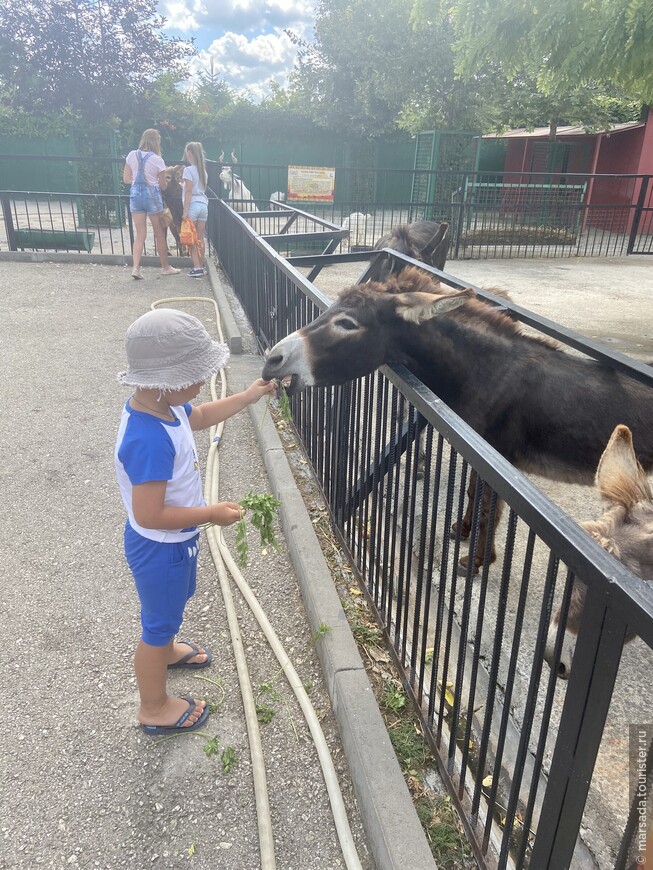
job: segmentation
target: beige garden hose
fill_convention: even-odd
[[[211,525],[207,530],[207,540],[219,578],[226,611],[242,696],[251,754],[260,844],[262,870],[273,870],[276,866],[267,784],[258,718],[228,574],[232,577],[262,630],[284,673],[297,699],[311,734],[318,755],[330,802],[337,834],[347,870],[362,870],[351,832],[335,768],[317,715],[304,686],[260,604],[251,590],[226,545],[221,527]],[[208,504],[219,500],[219,448],[225,421],[209,430],[210,441],[205,481],[205,498]],[[213,304],[219,338],[224,341],[218,306],[214,299],[201,296],[164,298],[152,303],[152,308],[169,305],[182,305],[188,301]],[[218,398],[216,384],[219,375],[221,382],[221,396],[226,396],[226,376],[223,370],[209,380],[212,399]]]

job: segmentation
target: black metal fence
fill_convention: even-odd
[[[415,220],[447,220],[451,226],[450,259],[535,257],[610,256],[652,252],[653,230],[650,215],[650,176],[505,172],[501,173],[416,170],[383,170],[337,167],[333,202],[304,202],[300,207],[314,215],[342,227],[346,220],[350,233],[342,251],[372,248],[378,239],[392,227]],[[286,191],[287,167],[242,164],[238,170],[259,207],[267,207],[257,191],[269,198],[271,191]]]
[[[344,252],[370,249],[385,232],[401,223],[424,219],[447,220],[451,225],[450,259],[536,257],[614,256],[630,253],[653,253],[653,183],[648,175],[570,175],[515,172],[504,173],[374,169],[337,167],[333,202],[290,203],[317,219],[349,230],[339,249]],[[0,250],[83,250],[90,253],[130,253],[131,239],[128,205],[117,173],[120,161],[110,159],[51,158],[54,169],[74,165],[74,177],[79,180],[80,193],[60,193],[48,191],[1,191],[3,218],[0,228]],[[287,193],[288,166],[243,164],[235,167],[253,198],[239,205],[256,213],[271,210],[270,197],[281,198]],[[219,179],[221,164],[208,161],[209,183],[217,198],[230,196]],[[88,174],[92,192],[82,183]]]
[[[90,254],[116,254],[127,255],[131,253],[134,236],[129,207],[129,195],[72,194],[20,191],[0,191],[2,222],[0,226],[0,250],[84,252]]]
[[[653,591],[616,561],[407,371],[397,366],[340,387],[309,390],[291,399],[295,424],[329,506],[333,524],[374,609],[392,655],[415,704],[444,779],[458,809],[479,866],[552,868],[593,866],[626,868],[634,858],[634,822],[628,823],[628,723],[617,723],[617,737],[603,738],[615,689],[635,698],[630,715],[646,721],[651,709],[650,681],[636,688],[628,672],[618,675],[626,627],[640,635],[640,656],[653,646]],[[249,220],[220,203],[212,203],[211,239],[222,265],[243,305],[263,350],[316,317],[330,302],[254,231]],[[552,609],[559,603],[565,618],[575,577],[589,589],[571,675],[565,689],[543,658]],[[653,385],[649,370],[496,297],[520,321]],[[496,530],[497,562],[491,567],[487,545],[478,578],[472,574],[484,494],[490,487],[489,522],[493,526],[498,497],[506,501],[508,517]],[[479,478],[473,502],[469,568],[460,576],[461,535],[460,531],[471,474]],[[623,780],[622,802],[616,810],[605,798],[606,789],[617,790],[617,767]],[[587,845],[577,837],[582,824],[593,833]],[[558,661],[563,636],[559,631],[554,656]],[[628,829],[618,856],[618,831]],[[368,260],[369,254],[350,254],[349,260]],[[425,452],[420,456],[420,431]]]

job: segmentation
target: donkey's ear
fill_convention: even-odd
[[[451,311],[469,301],[474,295],[472,290],[468,288],[461,291],[454,291],[446,293],[421,292],[417,291],[398,294],[394,297],[397,315],[408,321],[418,324],[422,322]]]
[[[448,223],[444,222],[439,225],[438,230],[431,239],[424,247],[421,252],[422,258],[427,262],[433,264],[437,268],[442,268],[446,261],[449,245],[448,231],[449,227]]]
[[[613,432],[598,465],[596,476],[596,482],[603,498],[628,509],[642,500],[651,500],[653,496],[645,473],[637,460],[634,450],[631,430],[626,425],[618,425]]]

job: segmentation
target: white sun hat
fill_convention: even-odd
[[[179,390],[203,382],[226,365],[229,358],[229,350],[226,345],[212,340],[202,323],[195,317],[175,309],[159,308],[150,311],[138,318],[128,329],[125,338],[125,347],[128,364],[127,370],[118,374],[117,379],[122,384],[147,389],[158,389],[163,392]]]

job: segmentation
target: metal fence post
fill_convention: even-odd
[[[588,589],[582,620],[553,756],[530,865],[538,870],[565,870],[570,866],[608,711],[610,706],[627,628],[625,622],[609,607],[601,594]]]
[[[644,176],[642,179],[638,200],[636,205],[628,241],[626,253],[628,255],[633,254],[636,239],[647,191],[651,176]]]
[[[454,231],[454,259],[458,259],[460,246],[464,219],[465,203],[465,198],[468,178],[468,174],[464,173],[461,183],[462,194],[459,207],[456,211],[452,206],[452,216],[455,220]]]
[[[2,209],[6,230],[8,250],[13,251],[18,250],[17,246],[12,214],[11,213],[11,202],[8,195],[3,195],[0,198],[2,205]]]
[[[347,467],[350,448],[349,438],[352,396],[351,382],[339,387],[335,401],[334,462],[334,493],[333,504],[335,508],[335,515],[337,527],[343,527],[345,520]]]

